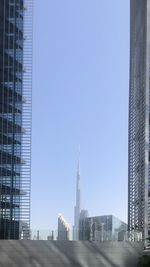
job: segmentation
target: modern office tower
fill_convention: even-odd
[[[0,239],[28,239],[30,231],[30,157],[31,151],[30,147],[31,141],[31,104],[32,70],[32,16],[33,0],[0,0]]]
[[[112,215],[105,215],[103,216],[97,216],[93,217],[81,218],[79,224],[79,240],[101,241],[111,241],[124,240],[125,234],[127,230],[127,224],[123,222],[114,216]]]
[[[146,238],[150,232],[150,160],[150,147],[149,143],[150,129],[150,119],[149,115],[150,109],[150,76],[149,71],[150,63],[149,65],[150,57],[150,0],[130,0],[130,80],[129,103],[129,159],[128,194],[128,230],[132,233],[137,230],[143,232],[143,238]]]
[[[76,178],[76,204],[74,208],[74,219],[73,234],[73,240],[79,240],[79,226],[80,210],[80,201],[81,197],[80,192],[80,173],[79,162],[79,158],[78,161],[77,173]]]
[[[57,240],[71,240],[71,228],[69,224],[61,214],[59,214],[58,219],[58,235]]]

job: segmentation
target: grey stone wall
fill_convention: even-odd
[[[29,241],[25,240],[15,241],[4,241],[0,240],[0,267],[66,267],[137,267],[138,260],[142,253],[142,246],[140,243],[118,242],[102,242],[102,243],[86,241]]]

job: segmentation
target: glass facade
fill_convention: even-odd
[[[0,239],[12,239],[29,238],[30,220],[30,159],[31,113],[31,84],[29,84],[27,93],[25,86],[26,79],[24,59],[26,56],[25,43],[26,43],[24,34],[25,28],[26,11],[24,5],[26,1],[20,0],[0,0]],[[28,105],[28,114],[24,113]],[[26,128],[27,120],[29,126]],[[29,10],[30,12],[31,5],[29,5]],[[24,96],[28,93],[28,97]],[[24,148],[26,144],[28,148]]]
[[[129,102],[129,160],[128,164],[129,168],[128,177],[128,229],[132,236],[134,236],[134,232],[138,231],[142,232],[144,238],[148,236],[148,230],[150,230],[150,202],[148,205],[150,193],[150,148],[149,144],[150,126],[149,108],[150,106],[150,90],[149,86],[150,82],[150,73],[149,75],[150,66],[149,62],[150,58],[150,0],[130,0],[130,79]]]
[[[119,240],[119,234],[121,234],[124,230],[124,234],[127,230],[127,224],[123,222],[117,218],[111,215],[105,215],[103,216],[90,217],[86,218],[80,219],[79,226],[79,239],[82,240],[102,241],[112,241]]]

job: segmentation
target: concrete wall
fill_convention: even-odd
[[[139,257],[142,253],[142,245],[138,243],[118,242],[102,242],[102,243],[86,241],[24,241],[26,240],[18,241],[4,241],[0,240],[0,267],[66,267],[137,267],[137,264]]]

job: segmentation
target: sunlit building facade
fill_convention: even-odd
[[[70,225],[66,220],[61,214],[59,214],[58,219],[58,235],[57,240],[71,240],[71,229]]]
[[[139,231],[143,234],[143,238],[147,237],[150,230],[150,147],[149,143],[150,129],[150,61],[150,0],[130,0],[130,80],[129,103],[129,162],[128,185],[128,229],[132,237],[135,231]]]
[[[31,133],[31,107],[32,95],[31,91],[32,85],[32,18],[33,0],[0,0],[0,239],[29,239],[30,235],[30,177]]]

